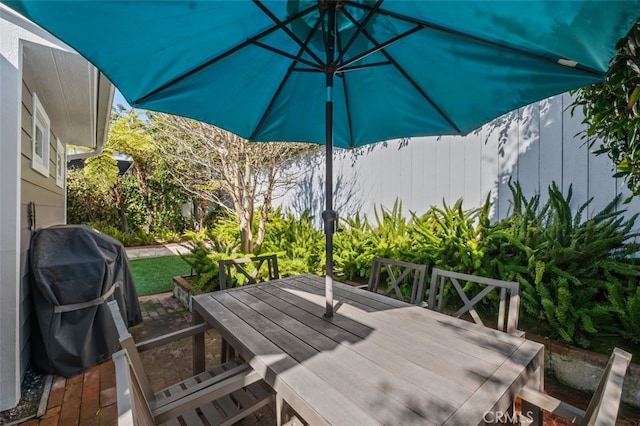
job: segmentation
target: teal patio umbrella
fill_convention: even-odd
[[[333,314],[333,274],[332,237],[337,216],[332,207],[332,146],[351,148],[392,138],[468,133],[493,118],[534,101],[600,81],[614,55],[616,41],[627,33],[640,14],[639,1],[401,1],[385,0],[188,1],[2,1],[75,49],[103,72],[133,106],[185,116],[221,127],[252,141],[288,141],[326,144],[326,209],[323,213],[326,238],[326,317]]]

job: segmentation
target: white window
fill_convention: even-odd
[[[59,187],[64,188],[66,163],[65,148],[58,138],[57,140],[56,159],[56,185]]]
[[[50,125],[50,121],[35,92],[33,95],[33,113],[32,144],[32,168],[43,175],[49,178]]]

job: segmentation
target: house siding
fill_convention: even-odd
[[[56,153],[57,147],[55,131],[56,122],[51,123],[49,166],[49,174],[48,178],[32,169],[31,164],[32,151],[31,146],[33,106],[33,94],[29,87],[29,83],[23,80],[22,91],[21,149],[20,242],[21,303],[20,314],[21,334],[20,338],[21,346],[20,358],[22,375],[30,363],[30,347],[31,331],[33,316],[31,301],[31,291],[29,277],[29,249],[32,232],[29,219],[29,203],[33,201],[35,205],[35,229],[65,223],[65,196],[64,189],[56,186]],[[43,102],[43,107],[47,110],[47,105]]]
[[[403,213],[408,216],[409,210],[421,214],[433,206],[442,206],[443,201],[450,205],[461,198],[466,209],[481,206],[488,196],[493,202],[492,218],[496,220],[506,217],[511,210],[512,196],[508,184],[509,180],[519,181],[527,198],[539,193],[543,204],[548,197],[548,187],[554,181],[565,195],[572,188],[571,207],[575,210],[593,197],[585,219],[604,208],[619,193],[625,198],[631,195],[622,180],[613,178],[613,165],[606,156],[595,156],[578,134],[584,127],[580,111],[571,112],[572,96],[565,93],[522,108],[502,116],[466,136],[452,136],[413,138],[407,141],[389,141],[367,146],[353,151],[336,149],[334,156],[334,206],[341,217],[349,217],[358,211],[374,219],[374,208],[391,208],[395,200],[402,202]],[[324,209],[324,152],[319,152],[314,159],[306,158],[299,163],[300,170],[306,170],[297,187],[284,194],[274,203],[295,214],[309,209],[316,218],[316,224],[321,227],[320,214]],[[630,204],[620,205],[628,217],[640,211],[640,200],[634,199]],[[640,230],[640,220],[635,226]]]

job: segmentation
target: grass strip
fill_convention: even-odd
[[[142,296],[172,291],[173,290],[172,277],[179,275],[188,275],[190,272],[190,266],[178,256],[164,256],[166,257],[147,258],[130,260],[131,271],[134,278],[138,296]]]

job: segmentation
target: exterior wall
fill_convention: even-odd
[[[416,138],[406,141],[390,141],[368,146],[352,151],[337,150],[334,154],[334,205],[340,216],[348,216],[359,210],[373,220],[374,207],[390,208],[396,199],[401,200],[404,214],[412,211],[423,214],[431,205],[442,206],[443,200],[450,205],[462,197],[465,209],[480,206],[488,195],[494,203],[493,218],[500,219],[510,212],[511,194],[507,184],[510,179],[520,182],[527,197],[539,192],[543,203],[547,198],[547,187],[555,181],[566,195],[571,184],[573,189],[572,206],[576,208],[593,197],[587,214],[592,215],[604,207],[620,192],[625,199],[629,194],[622,181],[612,178],[612,163],[605,157],[598,157],[590,153],[586,144],[576,135],[582,128],[582,117],[577,110],[572,117],[570,107],[572,100],[569,94],[563,94],[520,109],[497,119],[465,137],[453,136]],[[308,171],[295,190],[290,191],[276,202],[297,214],[309,208],[320,224],[320,215],[324,208],[324,154],[322,150],[316,157],[305,159],[299,166]],[[631,214],[640,211],[640,201],[634,200],[631,204],[620,206]]]
[[[21,308],[20,323],[21,347],[21,372],[25,371],[30,359],[31,320],[32,314],[30,298],[30,285],[28,273],[28,260],[31,232],[29,220],[29,203],[33,202],[35,207],[36,229],[65,223],[65,189],[56,185],[56,153],[57,147],[55,129],[55,123],[51,123],[51,132],[49,140],[49,175],[48,179],[31,168],[32,154],[31,142],[32,134],[33,104],[33,92],[28,88],[32,86],[29,82],[23,80],[22,91],[21,137],[21,174],[20,233]],[[43,104],[46,112],[47,105]]]
[[[0,180],[0,251],[0,411],[16,405],[20,397],[19,344],[18,324],[19,320],[19,212],[19,181],[20,171],[19,116],[21,97],[20,92],[21,82],[19,70],[20,57],[18,43],[10,39],[18,33],[17,29],[6,20],[6,13],[0,9],[0,48],[0,120],[0,169],[2,176]]]
[[[63,150],[66,144],[85,146],[99,152],[106,139],[114,88],[110,82],[83,58],[59,40],[4,5],[0,4],[0,113],[0,261],[0,411],[14,407],[20,399],[20,383],[30,358],[31,320],[32,314],[28,276],[28,252],[32,230],[66,222],[66,197],[64,183],[66,164],[62,164],[56,180],[58,137]],[[49,121],[49,161],[33,169],[31,141],[34,109],[34,91]],[[31,226],[28,212],[30,201],[35,205],[35,225]]]
[[[47,46],[68,49],[41,29],[0,5],[0,108],[0,205],[0,411],[14,407],[20,399],[20,387],[24,364],[23,360],[28,356],[28,351],[24,351],[24,338],[29,339],[27,327],[29,312],[24,312],[22,306],[26,296],[23,277],[25,276],[24,251],[24,213],[22,205],[21,175],[25,159],[22,153],[23,143],[23,84],[22,79],[23,69],[22,40],[28,40]],[[38,225],[43,226],[48,222],[48,213],[43,209]],[[34,194],[27,191],[27,196]]]

